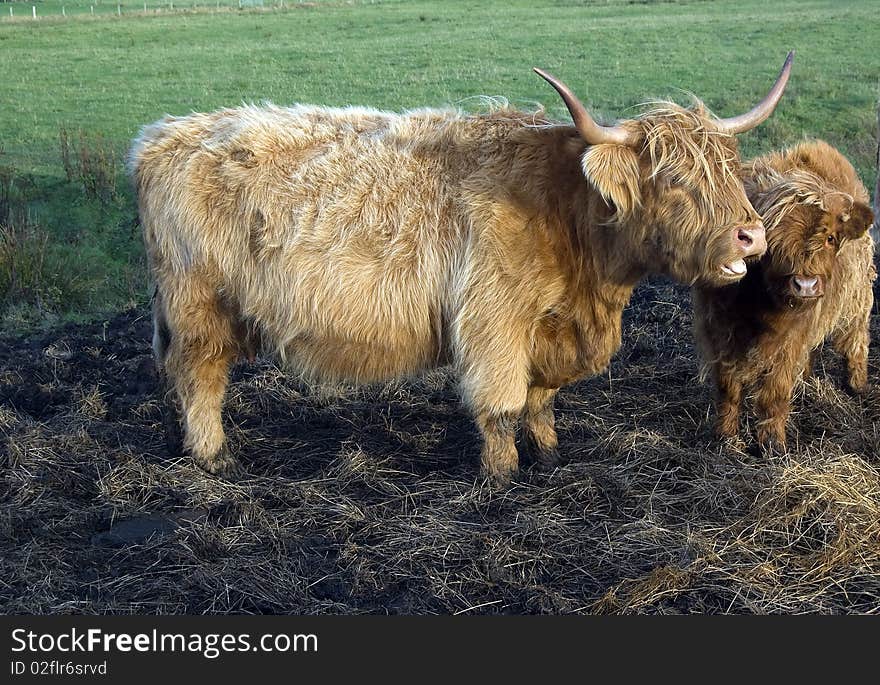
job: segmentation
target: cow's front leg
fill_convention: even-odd
[[[483,437],[483,446],[481,456],[481,474],[488,479],[493,487],[502,488],[507,487],[518,472],[518,454],[515,444],[516,429],[520,413],[504,413],[496,414],[482,413],[477,415],[476,421]]]
[[[528,391],[525,410],[523,414],[523,434],[525,446],[534,462],[540,467],[549,469],[558,465],[560,461],[559,453],[557,448],[558,442],[555,426],[553,403],[559,388],[546,388],[538,386],[531,386]]]
[[[463,397],[472,410],[483,438],[483,446],[481,456],[481,472],[495,487],[506,487],[518,472],[519,460],[515,442],[517,424],[525,408],[527,392],[527,366],[524,359],[519,364],[520,355],[495,356],[486,353],[475,363],[465,365],[462,376]]]

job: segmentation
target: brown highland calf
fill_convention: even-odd
[[[184,421],[184,446],[204,469],[227,476],[239,468],[225,443],[221,409],[230,363],[258,341],[308,377],[368,383],[452,363],[483,437],[482,471],[497,484],[505,484],[518,469],[515,429],[523,418],[525,442],[540,463],[554,463],[557,444],[552,404],[559,386],[604,369],[620,343],[622,312],[636,283],[647,273],[664,273],[686,283],[727,284],[745,275],[745,258],[766,250],[764,229],[742,186],[735,134],[752,128],[772,114],[790,74],[791,54],[772,90],[752,111],[730,119],[713,118],[699,103],[689,110],[667,102],[614,126],[599,126],[565,85],[539,71],[563,97],[576,126],[554,124],[541,114],[503,110],[485,114],[425,109],[400,114],[357,108],[251,106],[165,119],[144,128],[128,156],[156,292],[154,299],[154,347],[159,373]],[[173,412],[165,430],[173,434]]]
[[[755,159],[744,167],[745,185],[751,201],[763,218],[767,232],[768,251],[739,283],[717,289],[696,287],[694,301],[697,336],[706,366],[716,385],[716,432],[719,437],[736,437],[744,389],[754,389],[759,443],[766,451],[785,450],[785,428],[790,409],[793,388],[800,375],[812,372],[812,356],[829,335],[834,347],[847,360],[849,387],[859,393],[866,388],[870,313],[873,302],[872,282],[876,276],[873,261],[874,243],[867,231],[874,220],[866,190],[851,164],[836,150],[823,141],[813,141]]]

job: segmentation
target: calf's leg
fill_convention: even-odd
[[[736,368],[732,366],[716,363],[714,370],[716,385],[716,412],[715,433],[717,437],[723,439],[736,437],[739,429],[739,420],[743,386]]]
[[[848,370],[848,385],[853,392],[862,393],[867,389],[868,364],[869,326],[869,317],[865,316],[860,318],[848,328],[834,334],[832,341],[835,350],[846,359]]]
[[[806,379],[813,377],[816,372],[816,368],[820,355],[820,348],[817,347],[810,352],[803,376]]]
[[[786,426],[791,410],[792,393],[796,375],[794,370],[783,366],[775,369],[764,377],[756,396],[756,411],[758,422],[758,442],[763,452],[768,453],[784,453],[786,449]]]

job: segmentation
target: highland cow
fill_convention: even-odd
[[[169,406],[167,434],[173,436],[178,410],[184,423],[184,446],[207,471],[228,476],[240,467],[226,445],[220,410],[232,360],[259,343],[307,377],[364,383],[413,374],[451,363],[483,437],[482,470],[496,484],[506,484],[519,468],[514,432],[522,418],[525,442],[538,462],[549,466],[558,458],[552,402],[560,386],[604,369],[621,341],[621,314],[637,282],[648,273],[667,274],[685,283],[727,284],[745,275],[745,258],[765,251],[764,229],[743,188],[735,135],[762,123],[775,109],[790,74],[791,54],[772,90],[752,111],[729,119],[713,118],[699,102],[689,109],[666,103],[612,126],[599,125],[564,84],[537,70],[561,95],[576,125],[554,124],[543,115],[506,109],[481,114],[425,109],[400,114],[357,108],[251,106],[163,119],[145,128],[132,147],[129,159],[151,271],[155,279],[153,348]]]
[[[796,381],[805,373],[811,373],[817,348],[830,336],[834,349],[847,359],[849,387],[859,393],[866,388],[870,313],[873,303],[874,243],[868,231],[874,219],[867,192],[850,163],[838,151],[823,141],[812,141],[755,159],[744,167],[744,181],[750,199],[763,218],[767,233],[768,251],[761,260],[749,266],[745,279],[721,289],[697,287],[694,299],[697,336],[706,365],[716,385],[716,434],[724,439],[737,436],[744,391],[753,389],[758,442],[765,451],[785,450],[785,431]]]

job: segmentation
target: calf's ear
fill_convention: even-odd
[[[874,215],[870,207],[863,203],[855,202],[849,214],[849,220],[842,223],[843,234],[848,238],[853,239],[860,238],[874,222]]]
[[[585,176],[596,188],[606,201],[614,205],[619,218],[624,218],[632,213],[641,202],[639,158],[635,151],[626,146],[613,144],[601,144],[588,147],[582,158],[582,166]]]

